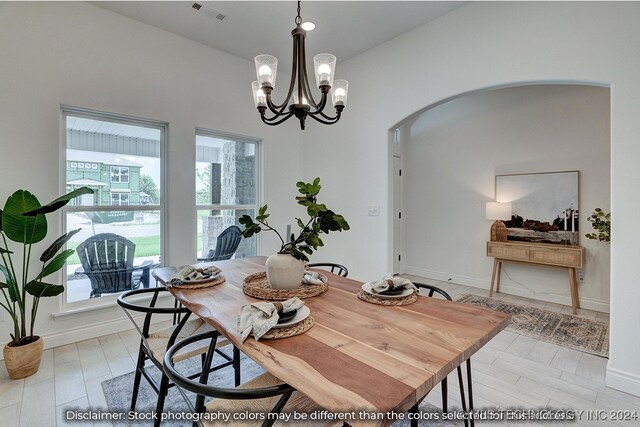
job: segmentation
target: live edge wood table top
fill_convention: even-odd
[[[304,334],[285,339],[255,341],[252,337],[241,343],[235,320],[242,305],[259,301],[242,292],[243,277],[264,270],[265,256],[211,263],[222,269],[227,282],[213,287],[189,290],[171,288],[171,293],[195,314],[209,323],[236,345],[239,349],[272,374],[304,393],[318,404],[329,411],[346,412],[365,410],[375,412],[406,412],[454,369],[477,351],[509,323],[510,315],[474,306],[430,297],[420,297],[416,303],[405,306],[379,306],[359,300],[355,295],[363,283],[326,272],[330,289],[322,295],[304,300],[315,320],[314,326]],[[155,270],[154,277],[163,283],[169,281],[176,269],[166,268]]]

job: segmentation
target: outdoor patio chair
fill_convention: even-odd
[[[87,275],[91,283],[92,290],[89,298],[99,297],[104,293],[117,293],[138,288],[142,284],[144,288],[149,288],[150,272],[153,261],[145,261],[139,266],[134,266],[135,244],[124,237],[113,233],[103,233],[90,237],[75,248],[82,265],[75,273]]]
[[[223,260],[229,260],[235,253],[241,241],[241,229],[234,225],[225,229],[217,238],[216,246],[215,250],[210,250],[206,257],[196,259],[200,262],[209,262]]]

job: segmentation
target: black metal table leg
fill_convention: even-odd
[[[470,358],[466,360],[467,370],[468,393],[469,407],[469,413],[472,414],[473,412],[473,393],[472,384],[471,363]],[[473,415],[470,420],[470,423],[471,427],[475,427],[475,421],[473,417]]]

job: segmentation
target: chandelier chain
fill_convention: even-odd
[[[297,25],[301,25],[302,21],[301,14],[301,2],[302,1],[298,0],[297,5],[297,15],[295,19],[296,26]]]

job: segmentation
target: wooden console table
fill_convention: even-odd
[[[487,256],[494,257],[494,263],[489,296],[493,296],[494,284],[497,292],[499,292],[502,263],[506,261],[564,268],[568,269],[573,313],[577,315],[577,310],[580,306],[576,273],[576,268],[582,268],[584,261],[584,248],[579,246],[563,246],[559,245],[508,241],[509,242],[489,241],[487,245]]]

